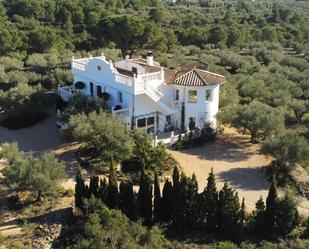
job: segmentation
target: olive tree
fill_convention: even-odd
[[[282,114],[276,109],[269,106],[256,101],[254,101],[247,105],[239,105],[228,108],[223,109],[223,111],[218,115],[221,122],[232,125],[238,128],[242,128],[250,132],[251,138],[251,142],[257,142],[258,138],[264,138],[269,135],[277,133],[284,129],[284,120]]]
[[[29,191],[35,194],[37,202],[41,200],[42,195],[53,192],[55,191],[57,186],[62,179],[66,176],[63,163],[58,160],[53,154],[49,153],[44,153],[43,155],[36,157],[31,154],[26,155],[21,152],[19,152],[23,155],[13,158],[15,159],[11,160],[8,166],[4,168],[3,173],[4,179],[4,183],[14,191]],[[2,155],[6,158],[6,152]]]
[[[13,117],[29,119],[35,118],[45,112],[47,108],[49,108],[53,102],[52,96],[46,94],[41,86],[30,86],[26,84],[18,84],[17,86],[12,88],[5,92],[0,90],[0,106],[9,117]]]
[[[299,135],[294,131],[287,131],[287,132],[274,136],[268,137],[264,142],[261,150],[263,153],[271,155],[275,157],[280,167],[288,162],[291,166],[297,163],[301,163],[309,160],[308,156],[309,154],[309,145],[305,138]]]
[[[98,156],[102,159],[106,161],[110,161],[112,157],[117,163],[123,159],[132,156],[133,140],[129,132],[123,122],[119,119],[114,117],[109,113],[101,111],[99,113],[95,112],[92,112],[87,115],[83,113],[75,115],[70,117],[68,125],[65,129],[72,133],[73,138],[81,142],[84,142],[87,148],[93,151],[94,156]]]
[[[71,116],[83,113],[87,115],[92,112],[95,112],[99,113],[101,109],[102,110],[107,108],[105,101],[101,99],[102,98],[98,99],[88,96],[81,94],[75,94],[70,98],[68,103],[66,107],[62,113],[60,117],[61,121],[67,122]]]

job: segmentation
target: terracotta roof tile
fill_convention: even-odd
[[[177,73],[177,71],[170,70],[168,69],[164,69],[164,82],[167,84],[173,84],[173,83],[175,79],[175,77]]]
[[[128,77],[133,77],[134,75],[135,74],[131,71],[124,69],[116,67],[116,68],[118,72],[119,73],[123,75],[130,76]]]
[[[226,80],[224,76],[212,73],[208,71],[203,70],[194,68],[188,72],[176,75],[175,79],[173,83],[174,84],[178,85],[191,86],[203,86],[212,85],[223,84]]]

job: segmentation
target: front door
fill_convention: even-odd
[[[90,95],[93,96],[94,92],[94,85],[91,81],[90,83]]]
[[[102,94],[102,86],[98,85],[97,85],[96,89],[97,87],[97,95],[99,98]]]

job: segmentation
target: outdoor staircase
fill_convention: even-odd
[[[160,111],[161,112],[165,115],[169,115],[173,113],[175,113],[175,111],[177,111],[172,108],[162,100],[163,94],[157,89],[146,83],[144,83],[144,91],[139,93],[145,94],[159,107]]]

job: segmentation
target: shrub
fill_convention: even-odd
[[[84,82],[79,81],[75,83],[74,86],[75,88],[81,90],[85,88],[86,86]]]

